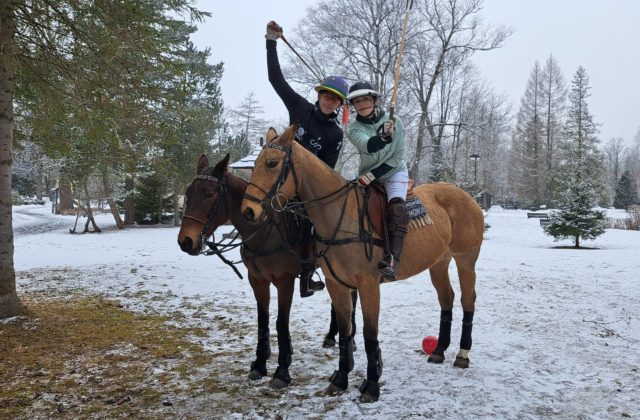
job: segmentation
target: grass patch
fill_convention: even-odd
[[[112,417],[127,416],[140,417],[171,416],[176,403],[189,397],[189,388],[202,386],[199,380],[192,382],[190,376],[213,362],[214,356],[188,338],[205,336],[206,332],[198,328],[183,328],[170,325],[169,318],[126,311],[117,302],[96,297],[51,298],[43,293],[32,293],[22,299],[30,312],[28,316],[0,325],[0,385],[0,418],[21,418],[61,416],[84,417],[101,416]]]

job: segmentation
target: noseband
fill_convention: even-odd
[[[201,237],[201,244],[205,243],[207,238],[211,235],[213,222],[220,209],[221,203],[224,198],[226,198],[226,194],[229,189],[223,179],[219,179],[209,175],[197,175],[193,180],[204,180],[213,182],[217,184],[218,196],[209,213],[207,221],[185,214],[183,215],[183,219],[189,219],[197,222],[203,225],[203,228],[200,235]],[[230,203],[227,199],[227,215],[230,215]]]
[[[282,169],[276,181],[268,192],[254,183],[250,182],[249,184],[265,194],[264,198],[260,199],[246,192],[245,193],[244,197],[249,200],[260,204],[263,209],[268,210],[275,210],[274,201],[282,208],[286,203],[281,203],[278,198],[280,194],[278,192],[279,190],[286,180],[290,171],[293,175],[295,188],[294,195],[297,195],[299,182],[298,179],[291,156],[292,152],[292,147],[282,146],[273,142],[263,146],[266,148],[275,149],[283,152],[287,155],[284,160]]]

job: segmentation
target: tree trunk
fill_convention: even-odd
[[[580,247],[579,244],[579,235],[576,235],[575,238],[575,248],[579,248]]]
[[[83,233],[90,232],[88,227],[89,227],[90,222],[94,228],[94,232],[100,233],[101,229],[97,225],[93,216],[93,212],[92,210],[90,196],[88,190],[87,183],[86,178],[83,183],[83,187],[86,201],[86,211],[87,219]],[[79,198],[77,202],[80,202]]]
[[[103,186],[108,205],[113,216],[118,229],[124,229],[125,225],[120,216],[120,212],[116,203],[112,196],[112,189],[109,181],[107,172],[103,170],[102,174],[103,182]]]
[[[135,212],[134,189],[134,180],[131,175],[127,175],[125,182],[125,210],[125,216],[124,225],[134,225]]]
[[[14,59],[14,39],[15,26],[13,10],[15,4],[10,0],[0,0],[0,319],[9,317],[24,313],[25,309],[17,295],[15,279],[13,231],[12,226],[12,185],[11,181],[12,165],[13,121],[13,105],[15,64]]]
[[[180,216],[179,218],[180,205],[179,201],[180,195],[180,191],[178,191],[178,182],[177,182],[173,185],[175,185],[174,190],[173,220],[173,225],[176,226],[180,226]]]
[[[59,201],[58,212],[59,214],[68,215],[74,214],[73,196],[71,182],[69,178],[66,174],[61,174],[59,180]]]

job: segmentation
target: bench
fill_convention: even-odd
[[[551,224],[551,220],[548,218],[546,219],[540,218],[539,221],[541,227],[543,227]]]
[[[549,218],[548,213],[529,212],[527,214],[527,218],[534,218],[543,219],[547,219]]]

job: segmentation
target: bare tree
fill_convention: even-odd
[[[483,25],[478,15],[482,7],[483,0],[429,0],[419,4],[417,8],[418,20],[424,23],[426,29],[415,36],[421,38],[413,41],[414,49],[406,52],[412,57],[409,80],[413,80],[410,87],[419,105],[421,113],[415,151],[420,152],[423,146],[426,130],[434,146],[435,173],[431,176],[433,180],[440,180],[442,176],[441,169],[444,165],[441,145],[443,132],[442,121],[433,121],[431,114],[431,103],[437,83],[447,65],[454,66],[459,65],[476,51],[487,51],[501,47],[506,39],[511,33],[510,29]],[[414,159],[410,169],[410,176],[415,177],[421,162],[421,154]]]
[[[616,138],[611,138],[604,148],[605,160],[605,171],[607,175],[607,186],[611,197],[615,197],[616,186],[622,172],[622,165],[625,155],[624,139],[620,137],[614,137]]]

